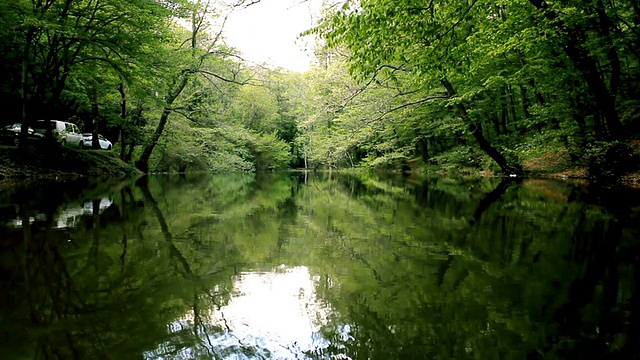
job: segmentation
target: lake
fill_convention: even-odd
[[[640,347],[640,191],[626,188],[601,188],[592,184],[549,180],[320,173],[277,173],[273,174],[169,175],[97,182],[88,180],[32,182],[3,188],[0,193],[0,350],[2,359],[489,359],[638,358]]]

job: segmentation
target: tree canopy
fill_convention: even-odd
[[[291,168],[322,169],[358,168],[473,171],[486,170],[516,175],[528,171],[554,171],[573,167],[588,168],[593,174],[608,175],[625,171],[632,159],[629,143],[638,133],[640,58],[639,8],[634,1],[523,0],[504,2],[477,0],[418,1],[354,0],[328,3],[317,26],[303,34],[317,39],[315,65],[304,74],[244,62],[241,53],[225,44],[225,20],[232,11],[251,5],[256,1],[226,2],[222,0],[174,1],[69,0],[13,1],[0,1],[1,100],[9,104],[6,122],[23,122],[22,147],[27,145],[28,126],[38,119],[70,119],[95,136],[100,132],[112,141],[121,158],[145,171],[259,171]]]

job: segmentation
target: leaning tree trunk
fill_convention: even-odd
[[[468,125],[468,129],[474,137],[481,149],[495,161],[499,166],[504,175],[520,175],[522,172],[522,168],[517,164],[510,164],[502,154],[490,144],[484,136],[482,125],[481,123],[474,123],[469,117],[465,107],[461,102],[457,102],[456,109],[459,115]],[[444,77],[441,82],[450,97],[455,97],[456,92],[452,84]]]
[[[157,144],[159,139],[162,134],[171,113],[171,106],[187,85],[190,73],[188,71],[184,71],[181,76],[178,82],[174,83],[174,87],[172,92],[170,92],[167,98],[167,102],[162,113],[158,124],[150,140],[145,147],[139,159],[135,162],[135,166],[140,170],[146,173],[148,172],[148,162],[152,152]]]

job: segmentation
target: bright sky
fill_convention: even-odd
[[[240,345],[250,345],[269,350],[273,359],[303,358],[301,351],[311,351],[329,345],[320,335],[320,327],[326,324],[331,309],[316,297],[315,288],[319,279],[312,277],[306,267],[297,267],[291,268],[281,265],[277,271],[244,273],[234,279],[234,295],[229,303],[213,313],[213,319],[217,325],[226,325],[228,332],[222,339],[212,339],[213,343],[233,345],[230,336]]]
[[[245,59],[259,64],[265,63],[269,65],[281,67],[294,71],[304,72],[308,69],[313,58],[313,37],[298,38],[300,33],[312,27],[318,19],[323,0],[262,0],[258,3],[247,8],[237,10],[229,16],[224,31],[227,43],[241,51]]]
[[[315,290],[320,278],[311,275],[307,267],[288,267],[282,265],[272,271],[260,272],[244,272],[234,278],[234,290],[228,304],[211,309],[209,313],[200,313],[200,320],[209,325],[215,325],[221,329],[227,329],[223,333],[213,332],[203,334],[198,327],[198,333],[205,336],[199,346],[206,346],[208,350],[226,351],[245,348],[253,348],[257,350],[255,358],[262,358],[263,351],[268,351],[269,357],[276,359],[307,358],[304,352],[326,348],[329,344],[320,333],[321,326],[326,325],[332,310],[329,305],[317,298]],[[167,326],[173,334],[193,327],[195,315],[191,311]],[[144,355],[146,359],[154,359],[158,353],[165,353],[171,343],[159,344],[157,349]],[[179,352],[185,358],[193,358],[194,349],[186,347]],[[341,335],[348,336],[349,327],[345,327]],[[230,354],[225,359],[240,358]]]

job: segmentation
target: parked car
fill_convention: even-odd
[[[10,125],[0,128],[0,143],[13,145],[18,146],[22,123],[15,123]],[[38,140],[43,138],[43,135],[35,132],[33,128],[29,127],[28,129],[27,138],[29,140]]]
[[[54,137],[62,146],[71,145],[81,147],[85,146],[83,142],[84,138],[77,125],[72,123],[56,120],[39,120],[35,123],[34,130],[46,137],[47,125],[51,128]]]
[[[98,137],[100,148],[106,150],[111,150],[112,148],[112,143],[102,135],[98,134]],[[84,148],[92,148],[92,143],[93,139],[91,133],[83,133],[83,142]]]

